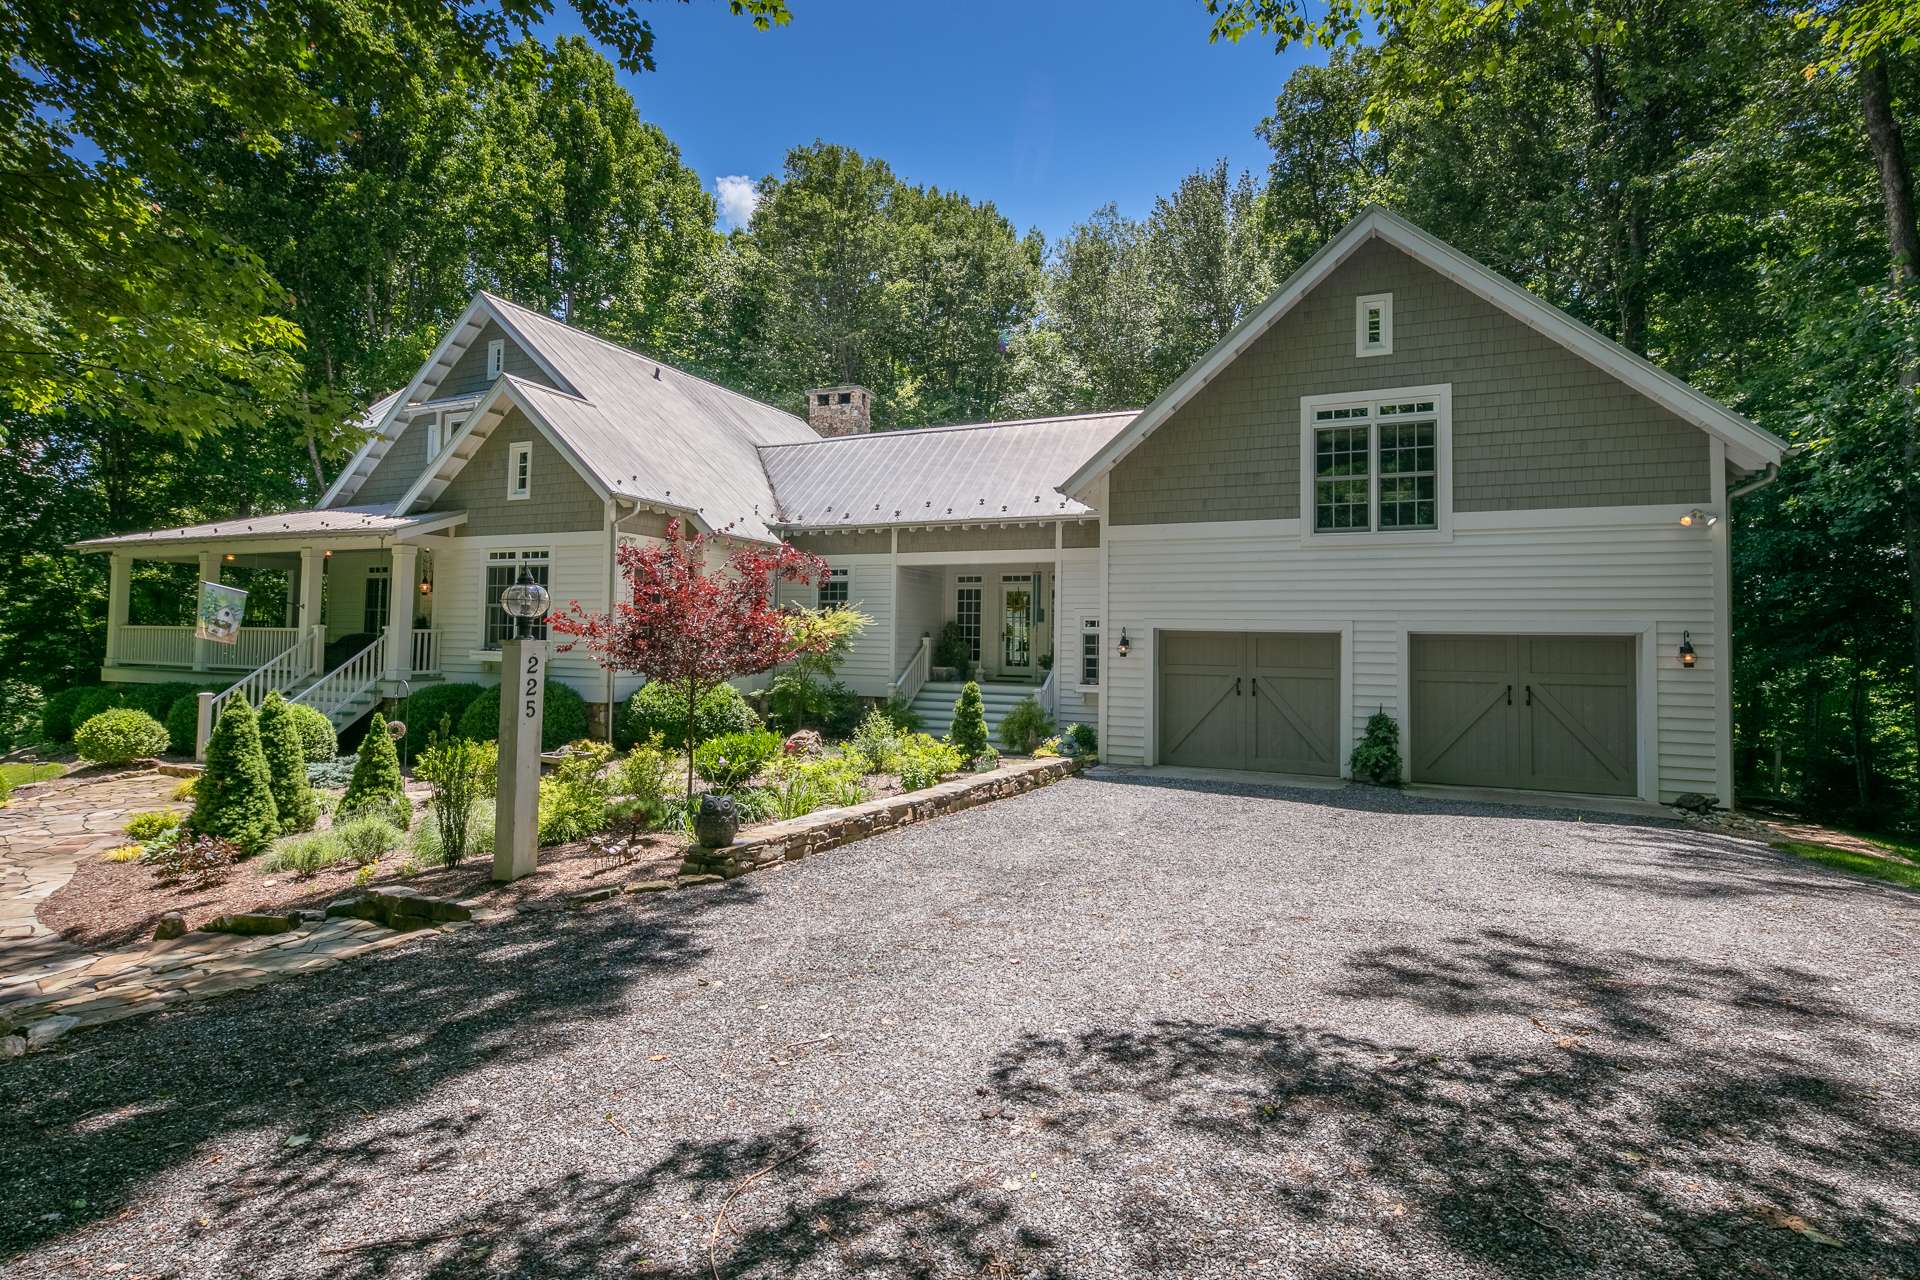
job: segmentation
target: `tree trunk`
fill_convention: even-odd
[[[689,802],[694,794],[694,773],[695,721],[698,693],[698,682],[690,679],[687,683],[687,713],[684,738],[687,755],[687,770],[686,793]]]
[[[1867,724],[1867,689],[1856,651],[1849,709],[1857,793],[1860,813],[1864,816],[1872,811],[1872,789],[1871,744]]]
[[[1899,301],[1905,301],[1920,266],[1920,227],[1916,223],[1912,174],[1901,130],[1893,112],[1891,83],[1885,55],[1874,55],[1859,70],[1864,126],[1878,172],[1890,250],[1890,278]],[[1912,677],[1912,718],[1916,740],[1920,740],[1920,484],[1916,484],[1916,472],[1920,470],[1920,434],[1915,423],[1915,390],[1920,384],[1920,360],[1911,330],[1904,337],[1899,373],[1904,421],[1902,452],[1902,528],[1909,583]],[[1906,324],[1904,308],[1900,309],[1901,323]]]

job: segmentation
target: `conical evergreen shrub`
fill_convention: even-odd
[[[953,720],[947,740],[960,751],[966,762],[971,763],[989,752],[990,748],[981,693],[977,682],[968,681],[955,704]]]
[[[250,854],[266,847],[279,832],[279,817],[256,715],[244,697],[235,696],[226,703],[209,739],[204,773],[195,787],[196,805],[188,824],[198,834],[222,837]]]
[[[303,740],[291,706],[275,691],[266,695],[258,715],[259,732],[270,775],[270,783],[279,817],[280,829],[283,834],[310,830],[318,819],[318,801],[308,781]]]
[[[399,812],[405,805],[404,786],[397,753],[384,716],[376,711],[357,751],[354,769],[348,786],[335,813],[343,815],[366,809],[378,810],[383,815]]]

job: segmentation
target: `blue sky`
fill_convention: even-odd
[[[729,14],[723,0],[640,5],[657,34],[658,72],[623,77],[645,117],[663,128],[712,191],[720,178],[778,173],[787,148],[822,138],[886,160],[904,179],[992,200],[1021,232],[1037,225],[1051,241],[1109,199],[1137,217],[1190,170],[1224,155],[1235,168],[1265,173],[1266,150],[1252,132],[1301,54],[1276,55],[1267,40],[1209,45],[1207,15],[1198,0],[968,0],[949,6],[914,0],[789,0],[793,23],[762,33]],[[571,29],[572,13],[563,6],[552,31]]]

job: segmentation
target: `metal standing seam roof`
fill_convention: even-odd
[[[519,330],[580,393],[577,397],[526,379],[515,379],[516,388],[611,493],[622,497],[695,511],[707,525],[759,540],[773,540],[774,495],[756,447],[819,440],[810,427],[798,417],[488,294],[508,326]]]
[[[1054,489],[1134,419],[1138,409],[1050,418],[908,430],[884,431],[762,447],[759,452],[779,504],[777,524],[786,529],[965,523],[1092,516],[1094,510]]]
[[[316,534],[354,535],[386,535],[457,519],[464,513],[425,512],[407,516],[394,515],[391,505],[304,510],[231,519],[195,525],[95,538],[71,544],[73,549],[103,549],[206,540],[236,541],[293,537]]]

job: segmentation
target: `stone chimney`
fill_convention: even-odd
[[[813,389],[807,393],[809,425],[822,437],[836,437],[869,432],[871,428],[871,394],[864,386],[850,385]]]

